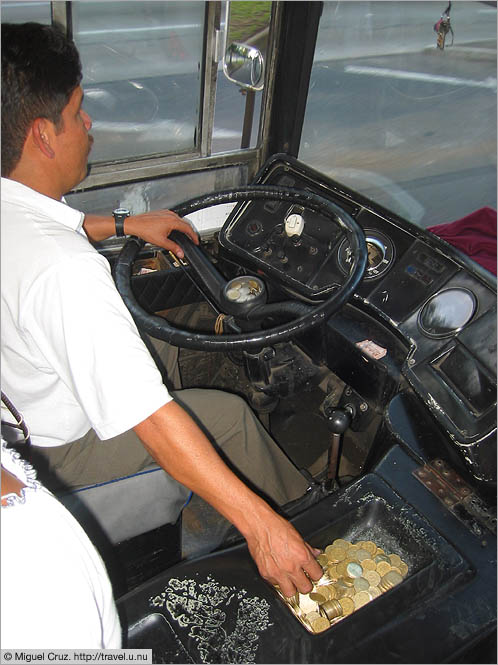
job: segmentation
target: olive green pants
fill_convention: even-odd
[[[195,420],[230,467],[251,487],[280,506],[303,495],[308,487],[308,482],[275,442],[243,399],[235,395],[217,390],[195,389],[171,390],[172,396]],[[104,441],[99,440],[94,431],[90,430],[85,436],[76,441],[54,448],[36,448],[33,452],[44,463],[35,465],[39,468],[45,466],[51,478],[57,477],[57,484],[68,489],[75,489],[131,475],[157,465],[133,430]],[[177,388],[180,381],[177,359],[178,350],[155,339],[153,352],[159,353],[156,359],[165,379],[165,374],[173,380],[168,382]],[[183,488],[186,500],[190,492],[171,477],[173,495],[178,498],[179,488]],[[51,489],[57,491],[57,486],[41,477]]]

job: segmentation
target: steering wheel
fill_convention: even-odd
[[[215,302],[220,311],[247,322],[260,321],[270,316],[280,315],[293,316],[292,320],[266,329],[260,329],[232,334],[205,334],[176,328],[163,318],[146,312],[138,303],[131,289],[132,266],[144,242],[131,236],[125,243],[115,265],[115,279],[118,290],[131,313],[138,327],[153,337],[164,340],[176,346],[197,350],[212,351],[230,351],[259,348],[288,340],[322,323],[345,304],[359,285],[367,263],[367,250],[363,230],[346,211],[321,196],[308,191],[278,186],[252,185],[210,194],[195,198],[175,206],[174,211],[182,217],[201,209],[221,204],[242,202],[259,199],[285,201],[314,210],[341,227],[349,242],[351,250],[351,269],[344,283],[323,302],[312,306],[294,300],[267,304],[265,284],[257,277],[242,277],[227,281],[216,269],[203,250],[190,241],[184,234],[175,231],[171,236],[182,248],[193,272]]]

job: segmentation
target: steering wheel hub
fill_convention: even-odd
[[[222,296],[225,312],[237,316],[242,316],[256,305],[266,304],[267,296],[266,288],[262,280],[254,276],[240,276],[228,281],[222,292]]]

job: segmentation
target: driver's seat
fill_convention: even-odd
[[[120,594],[132,589],[174,563],[181,559],[181,511],[191,498],[191,492],[186,501],[179,485],[177,496],[172,496],[171,480],[162,468],[156,466],[129,476],[59,494],[58,498],[81,524],[105,560],[116,593]]]

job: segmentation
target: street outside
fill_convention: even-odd
[[[301,144],[300,158],[323,172],[422,226],[451,221],[485,205],[496,207],[496,8],[480,2],[452,2],[451,17],[455,33],[454,44],[441,51],[436,48],[436,37],[432,27],[447,4],[436,2],[402,2],[404,22],[400,23],[399,3],[326,2],[316,53]],[[367,10],[375,5],[375,14]]]
[[[299,156],[300,160],[423,227],[453,220],[487,204],[496,209],[496,3],[453,1],[451,15],[455,42],[442,51],[437,48],[433,26],[447,5],[446,0],[383,2],[349,0],[324,2]],[[93,117],[95,142],[92,159],[96,161],[157,153],[191,151],[194,147],[200,100],[199,64],[202,50],[201,27],[204,14],[203,2],[80,2],[74,6],[75,37],[84,62],[85,107]],[[213,153],[239,149],[246,100],[239,87],[225,78],[219,67],[213,137]],[[24,19],[27,3],[2,2],[2,20]],[[42,15],[50,16],[44,1],[28,4]],[[251,146],[256,143],[258,127],[255,121]],[[256,112],[263,94],[257,93]]]

